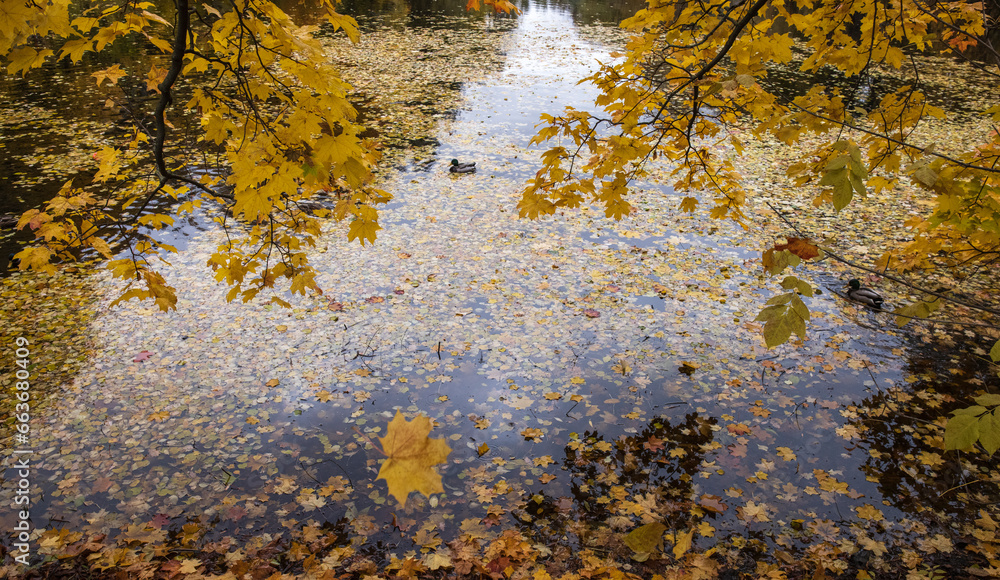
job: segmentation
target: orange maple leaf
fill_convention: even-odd
[[[444,492],[440,475],[432,467],[437,464],[444,463],[451,450],[444,438],[430,439],[428,435],[432,427],[429,417],[421,415],[407,423],[401,412],[397,411],[396,415],[388,425],[386,436],[379,438],[383,452],[387,457],[383,462],[377,479],[385,479],[390,493],[404,508],[408,494],[412,491],[419,491],[426,496]]]
[[[741,423],[731,424],[727,425],[727,429],[731,434],[738,435],[744,435],[749,433],[752,431],[748,425]]]
[[[806,238],[802,238],[788,237],[788,244],[776,244],[773,249],[777,251],[786,250],[804,260],[808,260],[820,255],[819,248]]]

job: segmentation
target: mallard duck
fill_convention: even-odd
[[[476,162],[466,163],[461,163],[456,159],[451,159],[451,165],[449,169],[450,173],[474,173],[476,170]]]
[[[848,297],[855,301],[862,303],[877,309],[881,309],[884,299],[877,293],[871,289],[862,287],[860,283],[857,279],[851,279],[848,283],[849,289],[847,293]]]

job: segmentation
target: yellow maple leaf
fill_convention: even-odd
[[[101,86],[105,79],[109,80],[113,86],[116,84],[120,78],[126,76],[127,72],[121,69],[119,64],[116,64],[111,67],[91,74],[97,79],[98,86]]]
[[[383,228],[375,221],[371,221],[363,219],[356,219],[350,223],[348,235],[348,241],[352,241],[357,238],[364,246],[366,241],[370,243],[374,243],[376,238],[376,232]]]
[[[715,529],[712,525],[707,522],[702,521],[698,525],[698,532],[700,536],[707,537],[715,537]]]
[[[47,57],[52,55],[53,51],[49,50],[37,51],[29,47],[21,47],[10,52],[8,56],[9,63],[7,69],[8,74],[14,75],[18,72],[26,73],[31,68],[41,67]]]
[[[786,447],[778,447],[776,450],[778,454],[783,460],[788,461],[792,461],[796,459],[796,455],[790,448]]]
[[[862,506],[856,508],[856,512],[862,519],[877,521],[884,520],[884,515],[878,508],[869,504],[865,504]]]
[[[940,454],[932,452],[922,451],[919,457],[920,462],[925,465],[932,467],[937,467],[945,463],[943,459]]]
[[[822,470],[814,469],[813,472],[817,479],[821,490],[840,493],[848,493],[849,488],[847,483],[839,481],[828,473]]]
[[[387,457],[383,462],[377,478],[386,480],[390,494],[400,502],[401,507],[405,507],[407,497],[411,491],[418,491],[427,496],[444,491],[441,481],[441,476],[432,467],[437,464],[444,463],[451,449],[443,438],[431,439],[427,436],[431,429],[431,423],[428,417],[421,415],[407,423],[401,412],[397,411],[396,415],[388,424],[386,436],[379,438],[383,452]]]
[[[452,566],[452,559],[446,554],[435,552],[424,557],[424,564],[431,570],[438,570],[438,569]]]
[[[737,508],[738,512],[738,517],[748,523],[756,521],[761,522],[767,522],[772,521],[768,515],[767,505],[764,503],[757,504],[749,500],[745,506]]]
[[[538,441],[543,437],[543,433],[540,429],[534,428],[527,428],[522,430],[520,434],[527,440]]]
[[[17,253],[14,258],[20,261],[19,269],[24,270],[30,268],[51,274],[55,274],[55,266],[49,262],[54,254],[49,248],[37,247],[28,247]]]

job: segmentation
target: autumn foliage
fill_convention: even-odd
[[[76,15],[69,2],[27,5],[15,0],[5,0],[0,53],[8,55],[7,74],[24,74],[53,57],[78,62],[88,53],[101,51],[118,40],[145,39],[170,58],[166,68],[154,63],[146,70],[124,70],[118,64],[94,74],[97,85],[129,75],[141,81],[145,90],[157,96],[154,132],[136,130],[127,146],[98,151],[99,168],[93,180],[102,193],[71,182],[46,207],[26,212],[17,226],[31,228],[44,245],[20,252],[22,268],[51,269],[53,261],[72,260],[87,248],[108,259],[108,269],[129,285],[119,300],[150,299],[165,311],[176,304],[176,290],[157,272],[157,265],[177,250],[149,235],[206,203],[222,203],[228,214],[217,221],[233,234],[208,263],[217,279],[230,287],[229,299],[249,300],[281,279],[287,279],[294,294],[317,289],[307,253],[320,231],[319,216],[350,220],[349,239],[372,243],[379,228],[377,207],[391,196],[370,186],[372,167],[380,156],[373,143],[360,138],[355,108],[346,97],[348,86],[324,58],[313,27],[299,27],[271,2],[242,2],[223,12],[207,4],[189,5],[187,0],[178,0],[174,14],[156,15],[153,3],[101,4]],[[174,137],[171,116],[197,114],[202,130],[201,145],[225,159],[224,169],[214,169],[171,155],[168,146]],[[332,211],[307,212],[301,204],[318,191],[332,188],[346,191]],[[353,19],[338,13],[333,2],[322,2],[328,24],[357,42],[359,32]],[[207,75],[214,80],[201,84],[182,102],[177,90],[185,78]],[[158,197],[175,200],[173,215],[144,211]],[[38,50],[28,39],[37,34],[48,34],[56,48]],[[114,233],[115,249],[104,239]]]
[[[995,76],[1000,59],[985,39],[987,20],[980,3],[900,1],[887,10],[880,2],[774,2],[759,0],[720,4],[654,2],[621,24],[634,34],[625,50],[587,79],[599,87],[598,113],[569,109],[559,116],[546,116],[533,142],[551,145],[542,157],[542,167],[521,194],[520,215],[532,218],[588,203],[602,205],[608,217],[620,218],[632,211],[627,196],[630,184],[648,177],[652,160],[665,157],[673,166],[671,174],[681,210],[690,211],[707,204],[710,216],[748,224],[747,205],[752,199],[732,159],[745,149],[743,130],[789,144],[809,142],[805,155],[788,169],[788,178],[817,192],[814,203],[842,210],[857,196],[887,196],[904,183],[928,190],[936,202],[929,213],[911,218],[912,241],[886,247],[874,267],[900,272],[994,265],[1000,246],[1000,184],[997,167],[1000,156],[1000,137],[997,132],[949,147],[916,139],[914,130],[929,118],[943,118],[946,112],[929,104],[921,90],[919,62],[907,57],[907,51],[959,51],[970,46],[986,46],[991,57],[979,66]],[[767,89],[769,71],[783,67],[807,74],[833,70],[848,81],[846,87],[816,83],[804,94],[787,100]],[[789,294],[766,309],[768,345],[782,344],[792,332],[803,337],[805,307],[787,308],[798,299]],[[763,252],[764,268],[773,275],[819,255],[817,245],[790,231],[790,239]],[[905,81],[868,96],[868,103],[859,103],[858,93],[874,90],[869,82],[880,71],[892,71]],[[1000,107],[978,112],[998,122]],[[782,287],[800,292],[804,288],[786,277]],[[923,309],[905,311],[911,315],[927,315]]]

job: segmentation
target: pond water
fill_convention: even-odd
[[[176,312],[162,314],[136,302],[105,311],[117,288],[98,275],[100,314],[87,330],[97,348],[34,424],[38,494],[32,513],[37,528],[98,536],[139,553],[139,542],[244,555],[273,541],[333,530],[339,540],[323,550],[348,548],[381,566],[411,550],[444,550],[442,542],[490,541],[510,527],[571,566],[586,554],[598,554],[642,575],[664,563],[633,561],[621,538],[641,524],[658,521],[675,530],[696,529],[694,549],[717,547],[726,566],[742,571],[746,560],[779,563],[820,547],[848,568],[858,545],[880,557],[872,541],[886,542],[892,558],[921,536],[951,542],[952,526],[976,515],[995,487],[960,484],[996,476],[995,467],[973,475],[940,453],[931,424],[951,404],[938,383],[951,374],[971,382],[985,375],[975,360],[941,353],[942,338],[887,330],[887,315],[856,308],[827,290],[841,290],[846,274],[825,261],[806,274],[823,292],[807,301],[815,316],[806,341],[768,352],[753,321],[768,296],[756,256],[774,233],[761,222],[748,231],[678,212],[674,191],[653,181],[637,185],[634,214],[617,223],[590,209],[567,211],[538,223],[516,219],[517,194],[536,168],[539,149],[527,147],[540,114],[593,107],[594,87],[578,83],[621,39],[592,4],[527,3],[520,18],[503,21],[435,4],[358,14],[370,42],[384,46],[406,43],[406,50],[447,69],[448,43],[480,43],[483,56],[462,81],[449,77],[407,78],[446,88],[449,93],[390,105],[392,88],[366,89],[371,115],[385,135],[403,134],[423,145],[402,149],[380,185],[394,195],[375,246],[347,244],[344,227],[334,224],[315,255],[323,296],[291,298],[293,309],[225,303],[226,289],[213,284],[204,266],[222,234],[194,223],[184,231],[185,251],[163,273],[182,295]],[[376,478],[381,457],[373,445],[397,410],[429,416],[452,450],[440,471],[445,492],[429,498],[412,493],[403,509]],[[81,538],[46,532],[39,551],[53,553]],[[477,174],[454,176],[445,170],[449,159],[478,162]],[[12,530],[13,514],[4,511],[0,523]],[[3,485],[0,503],[10,501],[11,485]]]

